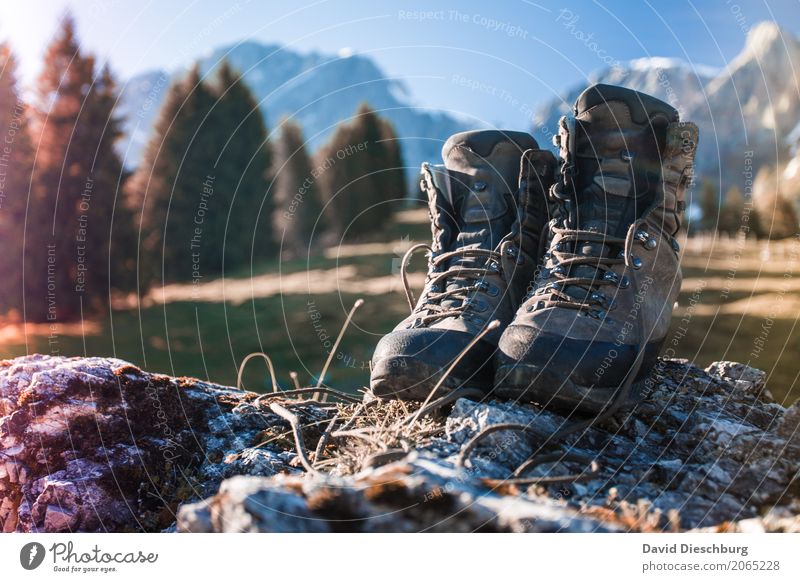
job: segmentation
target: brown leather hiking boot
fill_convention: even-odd
[[[415,245],[430,250],[425,288],[417,302],[406,285],[411,314],[378,343],[372,361],[371,388],[376,396],[424,400],[446,370],[489,323],[498,319],[501,325],[481,338],[458,363],[441,387],[443,391],[465,385],[491,390],[494,373],[492,359],[502,328],[510,322],[527,289],[541,255],[540,234],[548,218],[546,194],[555,174],[556,160],[552,153],[542,150],[530,135],[519,132],[487,130],[458,133],[443,145],[443,166],[423,164],[421,186],[428,196],[433,239],[431,245]],[[405,284],[405,265],[413,247],[404,259],[402,271]]]
[[[672,311],[681,286],[678,243],[675,238],[680,228],[685,187],[691,179],[698,132],[694,123],[680,123],[678,112],[666,103],[636,91],[608,85],[596,85],[586,90],[576,101],[573,118],[562,118],[556,144],[560,147],[561,176],[550,192],[557,216],[549,223],[548,248],[531,291],[499,341],[495,383],[498,396],[536,402],[544,406],[596,414],[636,402],[666,337]]]

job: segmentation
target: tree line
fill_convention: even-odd
[[[748,184],[748,190],[744,195],[740,188],[733,186],[728,190],[723,198],[720,197],[715,183],[709,180],[702,182],[699,200],[700,219],[689,226],[690,234],[698,232],[716,232],[736,236],[742,234],[749,237],[777,240],[797,235],[800,231],[797,211],[792,201],[800,198],[800,192],[793,194],[787,194],[779,178],[779,174],[774,168],[764,167],[757,173],[754,180]]]
[[[273,134],[267,128],[262,108],[234,69],[224,61],[205,77],[196,65],[169,87],[139,166],[129,173],[115,145],[122,135],[121,121],[114,111],[120,94],[113,73],[80,47],[72,17],[66,16],[46,52],[31,103],[22,100],[14,56],[8,45],[0,43],[0,274],[0,314],[7,319],[46,322],[75,320],[107,311],[115,298],[133,294],[143,296],[151,286],[171,282],[193,282],[262,268],[271,261],[304,257],[334,240],[356,240],[381,230],[396,201],[405,198],[405,180],[400,144],[390,123],[363,103],[350,120],[336,127],[329,141],[314,154],[309,151],[300,126],[290,118],[283,119]]]

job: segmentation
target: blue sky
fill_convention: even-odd
[[[113,69],[122,80],[144,70],[178,67],[215,47],[247,39],[288,45],[297,50],[332,52],[348,50],[371,55],[391,77],[405,79],[418,105],[442,109],[511,127],[527,126],[532,107],[585,78],[590,72],[614,62],[649,56],[677,57],[698,64],[723,67],[741,50],[748,28],[762,20],[774,20],[794,35],[800,34],[800,1],[792,0],[561,1],[398,1],[372,0],[368,2],[321,0],[314,2],[240,0],[232,3],[209,0],[156,2],[39,0],[32,2],[3,2],[0,6],[0,39],[9,40],[17,53],[24,82],[30,86],[38,71],[44,48],[67,5],[76,17],[80,38],[87,49],[110,61]]]

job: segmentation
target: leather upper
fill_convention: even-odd
[[[679,122],[677,110],[654,98],[625,88],[600,85],[588,89],[577,99],[574,119],[562,119],[559,137],[562,176],[552,192],[557,219],[551,223],[548,249],[529,298],[519,307],[513,326],[527,326],[574,340],[605,342],[620,346],[660,340],[666,335],[681,283],[678,247],[674,237],[678,232],[685,188],[690,179],[697,140],[697,126]]]
[[[553,179],[556,161],[551,153],[539,149],[534,139],[526,133],[488,130],[457,134],[449,139],[443,147],[443,166],[424,164],[422,170],[422,189],[427,193],[432,229],[432,250],[425,286],[413,311],[395,329],[447,329],[476,334],[495,318],[505,325],[509,323],[532,278],[541,253],[539,236],[547,217],[546,191]],[[495,252],[493,256],[460,254],[466,248]],[[462,310],[458,315],[429,319],[441,310]],[[457,269],[481,271],[478,277],[460,276]],[[460,252],[445,262],[436,262],[437,258],[455,251]],[[495,344],[502,329],[498,329],[486,339]],[[452,293],[444,298],[436,298],[444,292]],[[453,276],[441,277],[448,272],[454,272]]]

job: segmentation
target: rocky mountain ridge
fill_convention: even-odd
[[[745,191],[746,152],[753,152],[752,167],[755,171],[764,166],[782,166],[793,156],[800,132],[800,41],[773,22],[763,22],[751,28],[741,52],[723,71],[675,58],[649,57],[635,59],[622,66],[597,71],[538,108],[532,132],[542,146],[549,147],[560,116],[569,111],[579,93],[590,84],[598,82],[623,85],[660,97],[678,109],[683,119],[695,121],[702,129],[696,168],[699,176],[720,184],[722,192],[735,185]],[[351,117],[360,102],[366,101],[392,121],[402,142],[408,177],[414,177],[421,162],[439,159],[441,144],[453,133],[471,128],[447,113],[417,106],[404,83],[387,75],[370,57],[356,54],[328,55],[316,52],[302,53],[283,46],[246,41],[215,50],[200,60],[202,71],[211,73],[224,57],[238,70],[260,103],[269,129],[276,129],[284,115],[290,115],[302,126],[312,151],[324,143],[338,123]],[[151,71],[130,79],[122,88],[118,112],[123,121],[126,136],[120,145],[128,167],[136,166],[169,85],[185,71]]]
[[[549,144],[552,127],[557,127],[559,116],[569,112],[578,95],[589,84],[598,82],[621,85],[653,95],[669,103],[679,111],[682,119],[697,123],[700,128],[700,140],[697,157],[696,172],[699,178],[718,184],[723,195],[731,186],[737,186],[742,193],[748,191],[746,171],[751,168],[755,174],[760,168],[781,166],[791,158],[800,138],[800,40],[773,22],[761,22],[749,31],[742,51],[721,71],[675,59],[655,58],[636,59],[624,66],[594,72],[585,83],[579,83],[540,108],[536,114],[534,135],[542,144]]]

